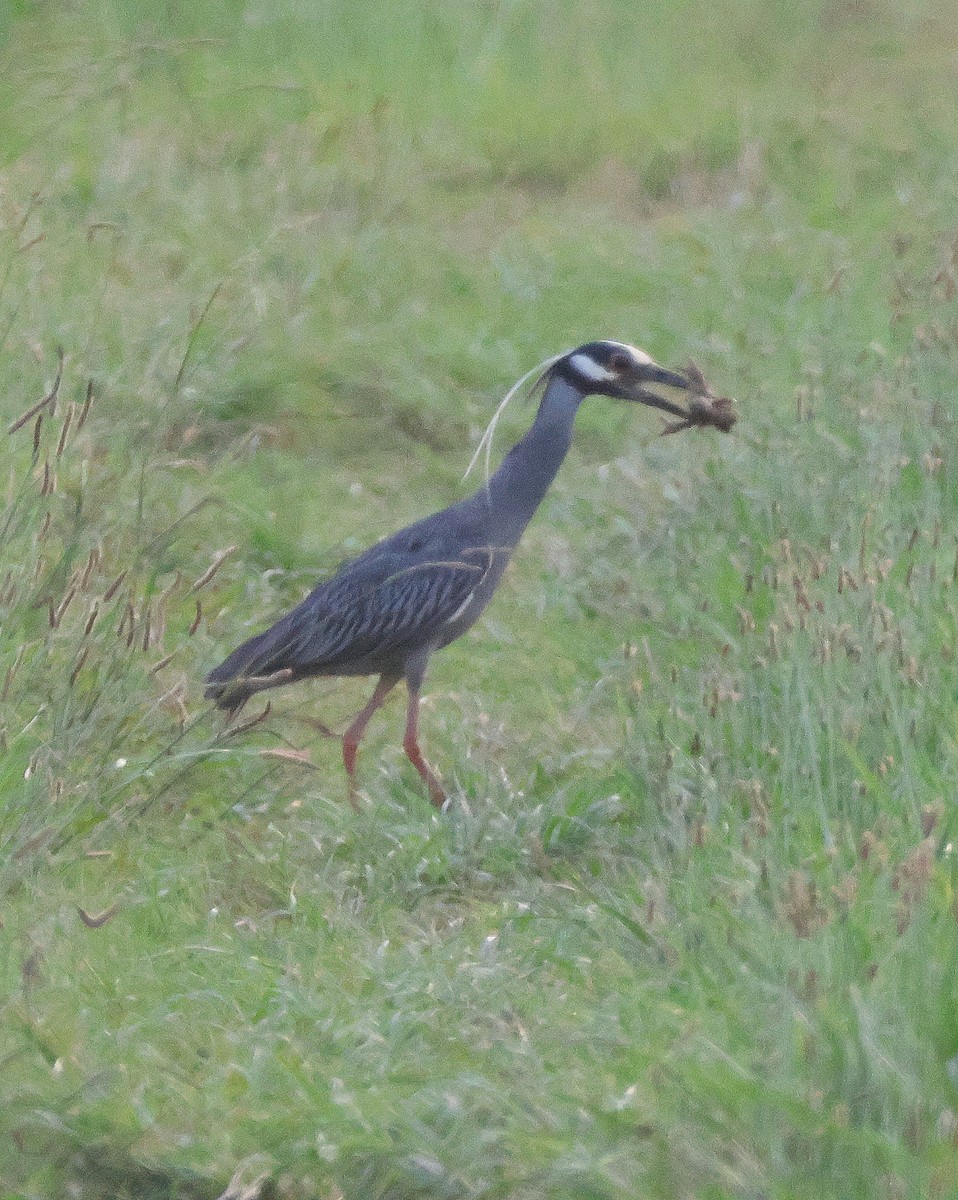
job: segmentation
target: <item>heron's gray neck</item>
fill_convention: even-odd
[[[547,384],[535,420],[526,434],[508,453],[499,468],[478,495],[486,494],[491,510],[493,533],[500,545],[511,546],[516,544],[555,476],[570,446],[575,415],[583,397],[582,393],[562,378],[552,377]]]

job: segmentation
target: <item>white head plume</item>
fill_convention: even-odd
[[[485,452],[485,472],[486,482],[489,478],[492,441],[498,421],[510,402],[523,388],[531,378],[530,393],[538,386],[549,369],[568,354],[568,350],[548,358],[523,375],[509,390],[503,398],[486,428],[479,442],[463,477],[463,481],[469,476],[484,450]]]

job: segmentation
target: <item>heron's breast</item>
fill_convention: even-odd
[[[446,620],[440,628],[437,649],[446,646],[467,631],[479,618],[495,592],[510,557],[508,553],[495,553],[490,565],[471,591],[467,594],[459,606]]]

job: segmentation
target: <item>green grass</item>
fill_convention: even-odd
[[[8,4],[0,13],[0,407],[5,426],[38,403],[66,355],[56,404],[6,437],[0,522],[0,1163],[3,1197],[366,1198],[773,1200],[958,1196],[958,916],[955,841],[958,467],[955,462],[958,238],[958,38],[950,5],[929,0],[630,5],[623,0],[496,5],[216,2],[162,6],[82,1]],[[342,728],[368,684],[326,681],[276,695],[267,721],[231,738],[200,695],[203,672],[351,552],[459,495],[472,447],[506,387],[544,356],[597,335],[630,339],[674,366],[692,357],[741,407],[736,432],[658,439],[653,417],[593,400],[581,412],[575,447],[486,619],[432,664],[423,737],[455,800],[449,816],[434,814],[400,748],[401,704],[390,703],[363,744],[361,812],[348,806],[338,751],[303,720],[316,715]],[[499,428],[500,451],[531,417],[517,405]],[[275,754],[308,751],[311,767]]]

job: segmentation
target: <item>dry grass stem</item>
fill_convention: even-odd
[[[237,545],[231,545],[220,551],[215,555],[213,561],[209,567],[193,584],[188,591],[188,595],[199,591],[209,583],[231,555],[238,549]]]

